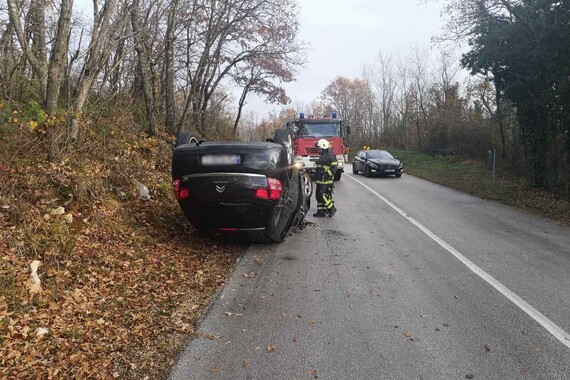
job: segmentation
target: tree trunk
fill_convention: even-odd
[[[244,106],[246,97],[250,87],[250,85],[249,84],[244,87],[241,96],[239,100],[237,116],[236,117],[233,128],[233,133],[234,137],[237,136],[237,131],[243,107]]]
[[[178,0],[173,0],[168,17],[166,36],[165,53],[165,117],[166,130],[172,133],[176,133],[176,115],[175,92],[174,52],[175,40],[175,32],[176,26],[175,22],[178,5]]]
[[[154,120],[154,99],[152,94],[151,81],[151,74],[149,58],[144,41],[144,34],[141,29],[141,25],[139,13],[139,0],[134,0],[133,3],[131,13],[131,23],[134,34],[135,48],[138,58],[138,64],[140,69],[142,86],[145,102],[147,120],[147,133],[151,136],[155,136],[157,133],[157,129]]]
[[[49,64],[48,75],[46,90],[46,101],[45,99],[46,111],[49,113],[53,112],[57,107],[63,77],[63,73],[66,56],[68,49],[69,36],[70,34],[71,16],[73,5],[73,0],[62,0],[61,4],[61,8],[57,31]]]

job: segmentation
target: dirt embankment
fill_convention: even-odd
[[[207,240],[197,234],[183,217],[171,192],[170,161],[173,139],[166,135],[150,139],[124,121],[120,129],[90,124],[81,143],[69,148],[51,163],[46,161],[46,148],[39,137],[24,126],[5,126],[0,137],[2,152],[0,159],[0,378],[86,378],[157,379],[165,376],[185,341],[194,330],[197,319],[227,277],[244,246],[224,244]],[[141,199],[141,183],[148,189],[149,199]],[[31,264],[39,264],[36,277]]]

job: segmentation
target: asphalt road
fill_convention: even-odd
[[[281,244],[252,246],[244,255],[225,287],[199,324],[199,337],[190,342],[172,370],[170,379],[520,379],[570,379],[570,229],[515,210],[406,175],[399,179],[346,175],[335,186],[335,200],[339,210],[335,217],[326,219],[308,218],[316,223]]]

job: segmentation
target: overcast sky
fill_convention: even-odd
[[[419,0],[297,0],[301,8],[301,39],[309,44],[308,62],[299,72],[296,82],[284,85],[294,105],[300,103],[308,104],[320,96],[321,91],[337,76],[341,75],[351,78],[361,77],[363,64],[371,64],[379,51],[407,56],[410,52],[412,43],[427,48],[431,47],[430,38],[439,33],[442,25],[438,3],[421,4]],[[265,105],[261,100],[251,96],[246,107],[246,111],[256,111],[262,116],[272,109],[280,109],[275,105]]]
[[[433,0],[426,4],[422,4],[422,0],[297,0],[300,6],[301,32],[300,38],[309,45],[306,67],[301,68],[295,82],[284,85],[293,105],[300,104],[308,105],[319,97],[323,89],[337,76],[345,76],[351,78],[361,77],[363,65],[372,64],[379,51],[389,54],[409,55],[413,44],[427,48],[431,48],[430,38],[439,33],[442,22],[440,18],[439,1]],[[283,107],[273,104],[266,104],[252,93],[248,99],[244,111],[255,111],[261,118],[271,110],[278,110]],[[87,15],[91,15],[91,0],[76,0],[76,7],[83,10]],[[235,89],[236,104],[241,93],[241,89]]]

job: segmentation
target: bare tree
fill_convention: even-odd
[[[73,0],[62,0],[58,20],[55,39],[51,45],[52,47],[48,64],[46,37],[45,10],[47,6],[47,0],[35,0],[30,3],[29,14],[33,20],[32,24],[33,31],[25,30],[21,22],[21,16],[19,7],[16,0],[7,0],[10,22],[13,27],[21,47],[27,59],[32,66],[41,84],[41,92],[46,110],[51,113],[56,109],[63,75],[65,57],[67,53],[73,4]],[[34,37],[31,46],[26,36],[31,33]]]
[[[382,52],[378,52],[375,63],[372,79],[379,104],[382,123],[382,130],[388,127],[392,121],[393,117],[396,87],[396,83],[393,65],[393,56],[382,54]]]
[[[429,58],[428,51],[419,47],[417,44],[412,47],[412,54],[410,58],[411,70],[410,72],[414,86],[415,103],[416,109],[415,121],[417,137],[417,145],[418,149],[422,149],[422,129],[426,127],[428,118],[425,100],[428,88],[428,70]]]
[[[186,62],[187,70],[188,90],[178,130],[191,118],[194,126],[200,133],[206,133],[207,128],[204,123],[211,98],[223,79],[227,77],[235,67],[255,57],[279,57],[286,60],[301,50],[302,46],[297,40],[298,28],[296,3],[292,0],[250,0],[243,1],[231,0],[220,2],[213,0],[195,0],[192,9],[192,22],[186,22],[187,49]]]
[[[128,20],[127,14],[128,10],[126,6],[122,6],[118,12],[118,0],[105,0],[101,5],[98,0],[94,0],[93,19],[93,26],[91,34],[91,40],[86,53],[87,54],[79,80],[75,88],[74,97],[74,101],[72,107],[73,115],[70,136],[72,140],[77,140],[80,132],[80,126],[77,121],[82,112],[89,93],[93,85],[95,79],[102,69],[104,64],[111,53],[115,50],[117,42],[122,38],[126,38],[123,33]],[[101,9],[98,7],[102,5]]]

